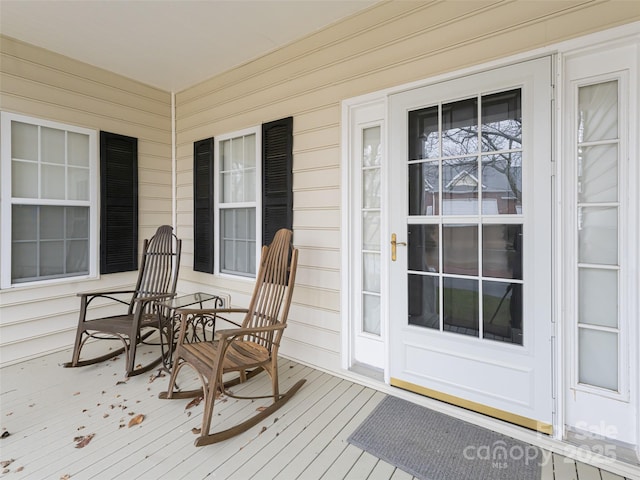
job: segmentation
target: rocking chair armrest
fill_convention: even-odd
[[[131,294],[135,292],[134,290],[123,290],[119,291],[100,291],[86,292],[82,292],[75,294],[79,297],[98,297],[114,295],[123,294]]]
[[[87,306],[94,300],[98,298],[104,298],[120,303],[124,305],[129,305],[129,299],[125,300],[116,296],[126,294],[131,295],[136,292],[133,290],[121,290],[119,291],[103,291],[85,292],[77,293],[77,295],[80,299],[82,305]]]
[[[219,339],[222,342],[230,338],[232,342],[236,338],[240,336],[257,334],[258,333],[274,332],[286,328],[286,325],[278,324],[277,325],[273,325],[261,327],[247,328],[225,329],[218,331]]]

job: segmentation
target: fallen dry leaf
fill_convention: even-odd
[[[25,467],[21,466],[19,467],[14,471],[16,472],[20,472],[24,470],[24,468]]]
[[[264,433],[267,429],[266,425],[265,427],[264,425],[259,433],[260,434]]]
[[[196,398],[195,398],[186,405],[185,410],[189,409],[200,404],[203,399],[203,397],[201,396]]]
[[[75,392],[73,395],[75,396],[80,395],[80,392]]]
[[[5,468],[9,466],[9,465],[15,461],[15,459],[9,459],[11,460],[7,460],[0,462],[0,466],[1,468]]]
[[[79,436],[74,438],[74,441],[77,442],[75,446],[75,448],[82,448],[84,447],[91,441],[95,434],[88,434],[90,435],[83,436]]]
[[[199,428],[193,427],[195,428],[191,428],[193,429],[191,430],[193,434],[199,434],[201,433],[201,429]]]
[[[139,414],[129,420],[128,427],[129,428],[135,425],[139,425],[144,420],[145,416],[143,414]]]
[[[11,435],[7,430],[4,430],[2,433],[1,438],[6,438]]]
[[[261,412],[262,412],[266,410],[266,407],[262,406],[260,407],[259,407],[255,410]]]
[[[62,476],[61,475],[60,480],[68,480],[72,477],[70,476],[72,475],[66,474]]]

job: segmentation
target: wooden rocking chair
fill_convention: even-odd
[[[284,405],[304,383],[304,379],[299,381],[284,394],[280,394],[278,384],[277,355],[282,335],[285,328],[295,280],[298,251],[291,246],[292,232],[282,228],[276,234],[270,246],[262,247],[261,260],[252,297],[248,309],[189,309],[181,310],[180,334],[175,354],[173,371],[170,377],[168,391],[160,393],[159,398],[187,398],[203,396],[205,400],[201,434],[194,442],[197,447],[222,441],[245,431]],[[273,398],[272,404],[249,419],[226,430],[210,433],[215,400],[220,391],[230,397],[243,399]],[[239,328],[225,329],[216,332],[214,341],[190,343],[185,342],[185,335],[191,320],[203,315],[215,315],[219,320],[226,313],[245,313],[243,321]],[[242,397],[233,395],[227,388],[245,381],[263,370],[270,375],[273,395],[258,397]],[[177,375],[186,364],[195,369],[203,385],[202,389],[186,391],[174,391]],[[237,372],[238,376],[223,383],[223,374]]]
[[[135,290],[80,293],[81,305],[75,343],[71,362],[64,363],[63,367],[77,367],[89,365],[104,361],[126,352],[126,377],[141,374],[152,369],[162,361],[162,355],[143,366],[136,368],[136,348],[139,343],[143,343],[151,334],[160,329],[159,321],[154,308],[154,302],[168,299],[175,295],[181,252],[181,242],[172,232],[172,226],[165,225],[159,227],[153,237],[144,241],[142,261]],[[90,303],[99,298],[113,300],[128,307],[126,313],[97,319],[87,319],[87,311]],[[80,361],[81,350],[89,339],[119,340],[123,343],[123,347],[97,357]],[[129,300],[120,298],[125,295]]]

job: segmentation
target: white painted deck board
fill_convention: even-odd
[[[285,406],[247,432],[219,444],[196,448],[192,428],[200,428],[203,404],[186,410],[189,400],[160,400],[157,395],[167,387],[168,376],[154,378],[155,372],[124,379],[124,357],[89,367],[65,369],[59,365],[71,356],[68,350],[0,369],[0,410],[2,425],[11,435],[2,439],[0,460],[15,459],[0,478],[19,478],[12,475],[21,467],[20,478],[34,480],[57,479],[69,474],[71,479],[131,479],[184,478],[309,480],[328,479],[413,480],[412,476],[348,443],[347,438],[386,395],[380,392],[285,359],[280,360],[280,383],[282,392],[304,377],[308,381]],[[543,466],[542,480],[624,480],[623,477],[553,454],[553,461]],[[225,428],[254,414],[259,406],[267,404],[269,400],[245,401],[227,397],[217,401],[214,413],[214,429]],[[237,395],[267,393],[270,387],[267,375],[260,376],[232,389]],[[195,374],[186,367],[181,373],[178,383],[185,390],[199,385]],[[74,436],[95,434],[85,448],[75,448]],[[145,415],[143,423],[127,428],[129,420],[138,413]]]

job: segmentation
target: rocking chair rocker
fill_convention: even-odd
[[[154,309],[154,302],[166,300],[175,295],[181,252],[181,242],[172,232],[172,227],[164,225],[159,227],[153,237],[144,241],[142,261],[135,290],[80,293],[81,305],[75,343],[71,362],[64,363],[63,367],[79,367],[93,364],[107,360],[125,352],[126,356],[126,377],[136,375],[149,371],[161,362],[161,356],[141,367],[136,368],[136,347],[161,327]],[[87,320],[87,310],[91,302],[99,298],[112,300],[129,307],[125,314]],[[89,339],[112,340],[121,340],[123,347],[97,357],[85,360],[80,359],[81,350]],[[129,295],[129,302],[119,297],[123,295]]]
[[[282,228],[276,234],[270,246],[262,248],[261,260],[251,301],[247,309],[182,309],[180,332],[167,392],[160,393],[159,398],[189,398],[203,396],[205,401],[201,435],[195,442],[196,447],[223,441],[249,429],[284,405],[304,383],[304,379],[299,381],[284,394],[279,393],[278,381],[277,354],[283,332],[285,328],[293,290],[297,265],[298,250],[291,246],[292,231]],[[273,398],[272,404],[249,419],[226,430],[210,433],[215,400],[219,391],[230,397],[244,399]],[[204,315],[215,315],[241,327],[232,329],[224,329],[217,332],[214,340],[192,343],[185,342],[185,335],[190,321]],[[272,395],[257,397],[242,397],[234,395],[226,389],[250,379],[263,370],[271,377]],[[202,389],[186,391],[174,391],[178,373],[187,364],[196,371],[203,385]],[[244,319],[241,325],[221,316],[230,313],[245,313]],[[224,383],[223,374],[237,372],[238,376]]]

